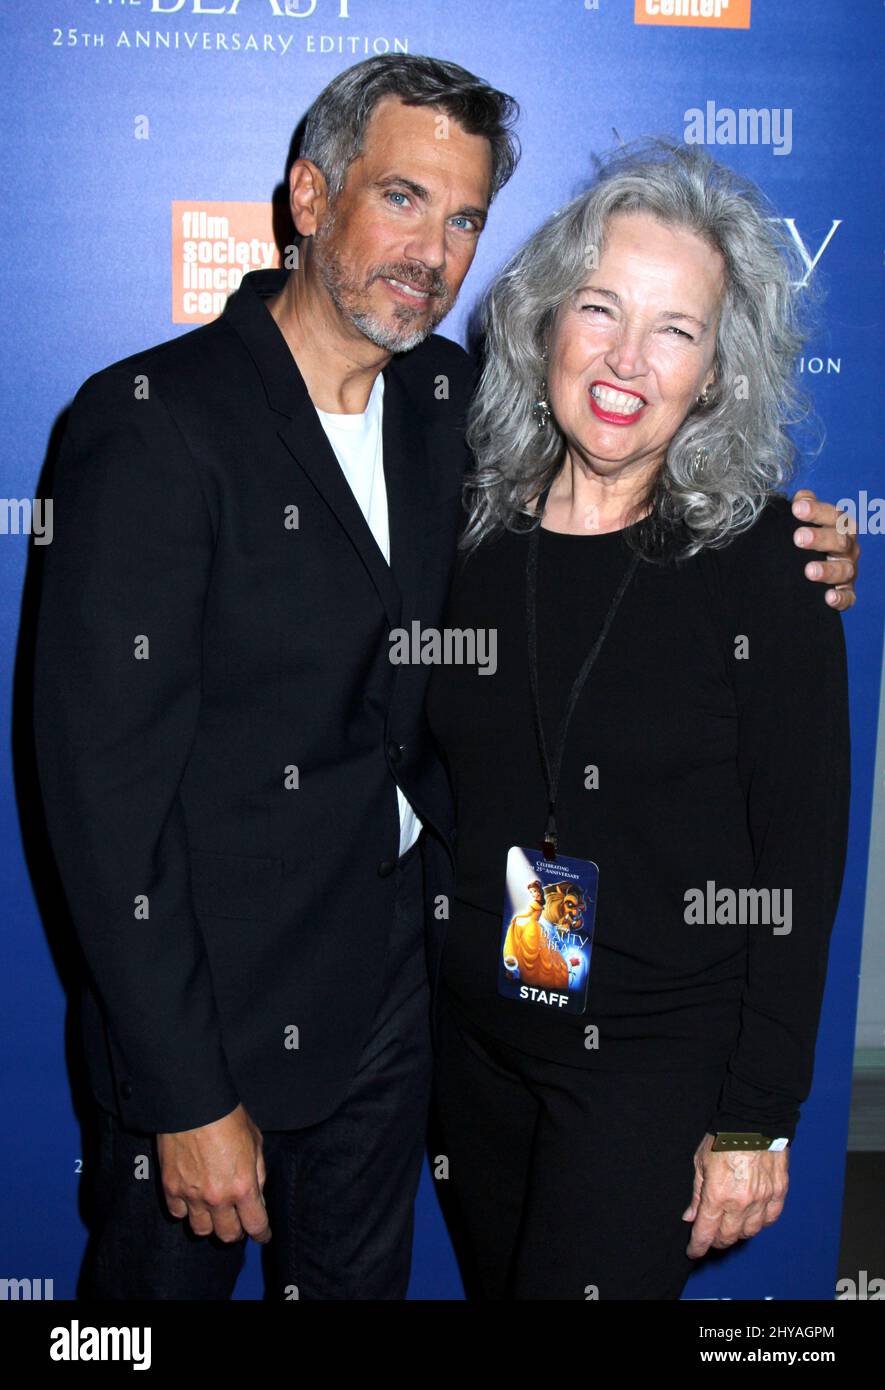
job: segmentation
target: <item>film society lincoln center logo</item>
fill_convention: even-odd
[[[273,236],[271,204],[262,202],[220,202],[172,201],[172,322],[195,325],[213,321],[223,310],[228,296],[237,289],[244,275],[250,271],[280,267],[280,256]]]

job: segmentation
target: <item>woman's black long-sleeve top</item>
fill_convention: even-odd
[[[677,562],[640,564],[573,714],[564,752],[558,806],[559,852],[597,863],[599,883],[587,1010],[581,1015],[519,1003],[496,992],[506,856],[510,846],[541,848],[548,801],[531,714],[527,656],[525,583],[528,534],[507,532],[482,543],[458,569],[445,622],[448,628],[496,631],[495,673],[464,665],[437,666],[427,702],[430,724],[448,765],[457,804],[456,891],[443,961],[443,983],[454,1003],[490,1033],[536,1055],[574,1066],[663,1071],[722,1065],[723,1087],[709,1130],[747,1130],[791,1138],[810,1085],[831,930],[838,903],[846,849],[850,767],[846,659],[841,619],[804,575],[805,554],[793,544],[794,522],[786,498],[773,497],[753,526],[726,545]],[[629,561],[628,532],[569,536],[540,529],[537,606],[540,712],[551,748],[569,691]],[[713,902],[720,920],[695,920]],[[591,1023],[598,1029],[597,1046],[587,1046]],[[701,889],[705,909],[689,911]]]

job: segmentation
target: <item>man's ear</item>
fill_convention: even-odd
[[[296,159],[293,164],[289,174],[290,209],[295,229],[303,236],[314,235],[328,208],[328,185],[322,172],[312,161],[305,159]]]

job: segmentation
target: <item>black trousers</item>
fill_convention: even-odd
[[[459,1249],[468,1297],[496,1300],[652,1300],[678,1299],[696,1262],[685,1254],[692,1227],[680,1218],[691,1199],[694,1175],[693,1156],[715,1106],[723,1078],[722,1065],[693,1071],[605,1073],[539,1059],[489,1037],[466,1018],[443,992],[435,1078],[436,1172],[440,1152],[448,1156],[448,1181],[437,1183]]]
[[[424,1151],[431,1068],[428,989],[425,957],[421,853],[417,844],[398,861],[396,903],[385,969],[387,986],[346,1099],[327,1120],[298,1131],[262,1131],[267,1174],[264,1193],[273,1237],[265,1249],[266,1298],[329,1300],[400,1299],[405,1297],[410,1273],[414,1202]],[[244,1259],[244,1242],[226,1245],[215,1237],[195,1237],[187,1220],[170,1216],[163,1197],[154,1137],[123,1128],[116,1117],[99,1108],[100,1139],[98,1171],[93,1194],[96,1223],[84,1262],[81,1296],[94,1299],[179,1300],[227,1299],[231,1296]]]

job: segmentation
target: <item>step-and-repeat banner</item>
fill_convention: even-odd
[[[374,53],[428,53],[458,62],[519,99],[523,158],[495,205],[462,296],[442,331],[464,342],[469,312],[497,267],[533,228],[587,182],[594,154],[643,134],[668,134],[699,143],[762,185],[785,221],[811,281],[827,292],[821,324],[798,366],[827,429],[827,447],[801,480],[854,508],[864,548],[859,604],[844,618],[851,661],[854,795],[850,852],[832,948],[813,1093],[802,1112],[786,1209],[773,1228],[702,1266],[686,1288],[685,1298],[825,1299],[834,1297],[876,747],[882,649],[884,504],[880,433],[871,419],[879,401],[876,306],[881,294],[880,97],[875,58],[884,13],[880,0],[5,0],[1,16],[4,87],[2,456],[2,715],[14,757],[3,762],[0,810],[3,856],[3,1211],[0,1279],[50,1280],[55,1298],[72,1298],[85,1235],[80,1176],[84,1169],[67,1000],[73,969],[70,953],[46,920],[56,898],[44,858],[27,736],[28,642],[18,637],[30,547],[38,540],[39,511],[29,510],[58,419],[84,377],[110,362],[214,318],[246,270],[278,263],[271,209],[294,129],[318,91],[340,70]],[[419,1191],[412,1298],[460,1298],[460,1283],[429,1170]],[[252,1245],[236,1297],[260,1296],[260,1262]]]

